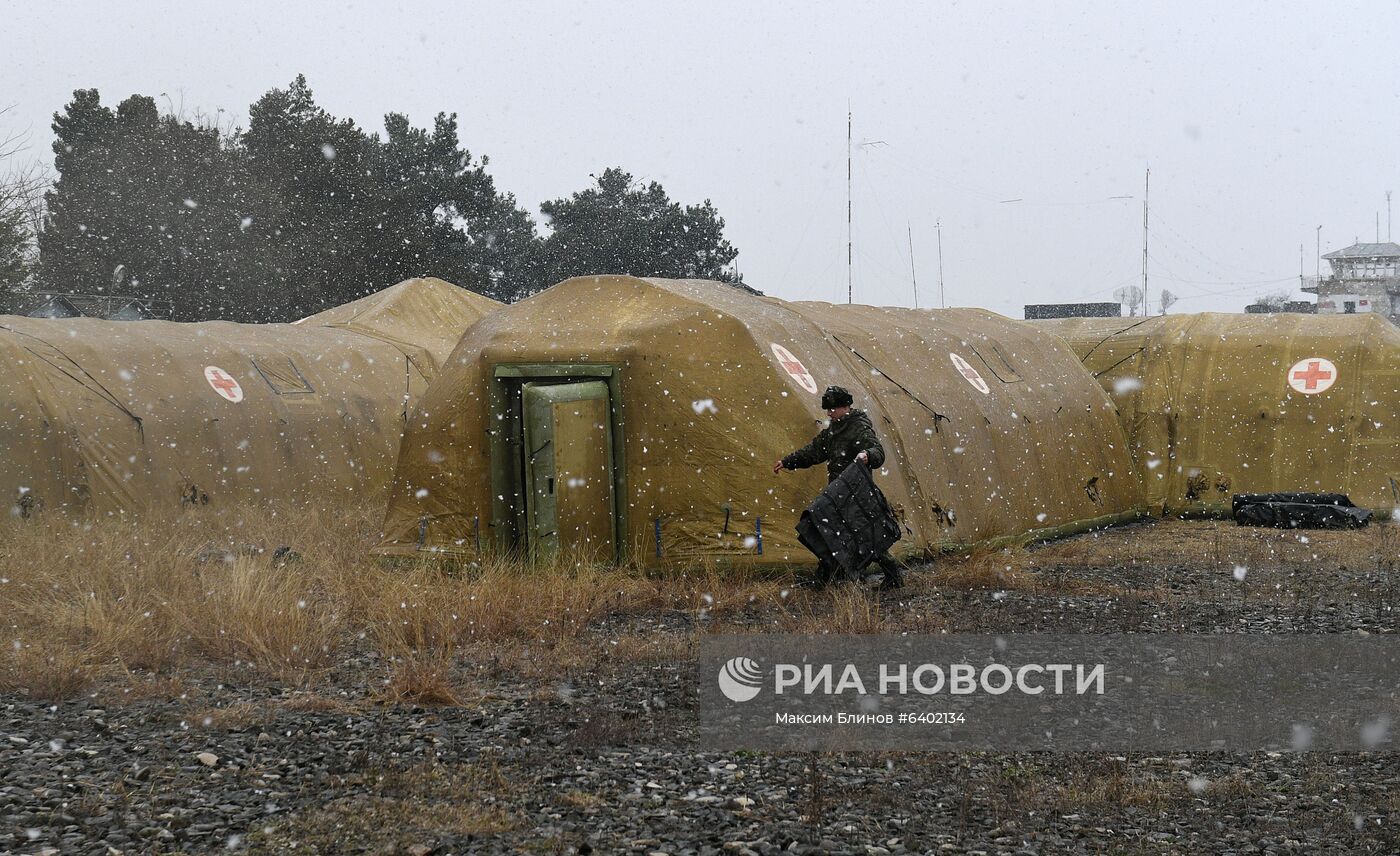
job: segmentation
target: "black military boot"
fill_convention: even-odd
[[[886,591],[903,588],[905,584],[905,577],[903,569],[899,563],[887,552],[878,557],[877,561],[884,572],[884,576],[879,590]]]

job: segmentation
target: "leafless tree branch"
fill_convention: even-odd
[[[18,157],[29,148],[30,135],[29,131],[12,131],[0,136],[0,219],[16,222],[28,237],[25,254],[30,262],[36,260],[38,249],[37,238],[42,228],[45,214],[45,194],[50,184],[49,170],[37,158],[23,163]],[[14,106],[0,107],[0,118],[10,112]]]

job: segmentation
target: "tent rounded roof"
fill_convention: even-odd
[[[434,368],[451,352],[464,329],[502,306],[500,302],[434,277],[409,279],[367,296],[323,311],[294,322],[299,325],[345,329],[395,344],[409,352],[426,351]]]
[[[816,469],[774,478],[772,460],[809,440],[822,423],[820,392],[827,384],[843,384],[870,415],[889,455],[878,480],[906,527],[905,549],[920,550],[1076,525],[1136,511],[1140,503],[1120,430],[1107,398],[1065,344],[1033,327],[980,310],[918,310],[787,302],[712,282],[601,276],[575,278],[495,313],[469,330],[414,414],[401,453],[386,524],[385,553],[473,546],[483,526],[508,527],[486,447],[492,427],[511,417],[498,393],[500,366],[598,365],[617,373],[614,419],[625,443],[619,483],[625,486],[628,536],[636,542],[659,530],[665,557],[751,554],[743,533],[753,534],[761,517],[766,548],[761,561],[803,561],[790,526],[826,480]]]
[[[249,325],[226,322],[112,321],[93,318],[51,319],[0,316],[0,449],[0,505],[21,511],[38,507],[100,513],[179,507],[182,502],[341,504],[374,500],[389,484],[409,403],[421,393],[462,332],[477,316],[480,303],[444,282],[404,283],[370,298],[346,319],[323,318],[327,323]]]
[[[1063,337],[1118,404],[1149,499],[1163,509],[1227,509],[1233,492],[1315,491],[1347,493],[1358,504],[1376,508],[1397,506],[1395,483],[1400,479],[1400,443],[1393,434],[1395,414],[1400,412],[1400,329],[1376,314],[1337,315],[1200,313],[1139,318],[1046,320],[1032,323]]]

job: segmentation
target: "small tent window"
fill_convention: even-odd
[[[1022,382],[1024,380],[1014,368],[998,346],[994,343],[986,342],[980,347],[972,346],[974,351],[988,369],[1000,380],[1004,383]]]
[[[254,367],[277,395],[302,395],[312,394],[316,392],[289,357],[253,357],[252,362]]]

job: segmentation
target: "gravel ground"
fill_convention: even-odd
[[[129,679],[56,705],[0,694],[0,853],[621,853],[1152,853],[1400,853],[1400,755],[1392,753],[1127,755],[978,753],[822,755],[715,754],[696,751],[693,659],[683,656],[618,661],[564,671],[564,677],[523,679],[506,665],[488,660],[462,663],[463,705],[427,708],[377,703],[384,665],[368,654],[299,689],[227,672]],[[1372,594],[1381,583],[1366,572],[1337,569],[1324,583],[1299,581],[1284,570],[1251,569],[1249,590],[1229,571],[1134,567],[1075,570],[1075,577],[1123,590],[1064,595],[1018,591],[917,591],[881,601],[883,612],[894,625],[926,626],[929,615],[960,631],[1396,632],[1397,610]],[[600,645],[621,637],[674,638],[683,653],[694,629],[692,612],[606,622],[594,629]]]

